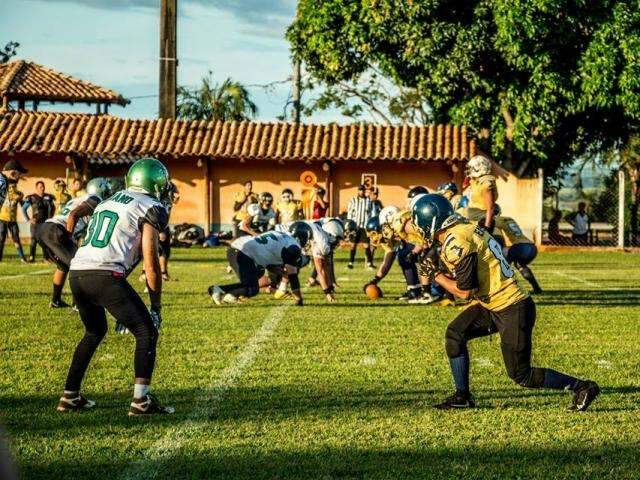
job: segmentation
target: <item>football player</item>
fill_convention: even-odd
[[[493,208],[498,198],[498,192],[496,183],[496,179],[492,174],[492,165],[490,160],[486,157],[482,155],[476,155],[470,159],[467,165],[467,173],[469,180],[469,185],[468,204],[467,208],[459,212],[464,216],[473,221],[478,222],[491,233],[494,227],[493,216],[494,218]]]
[[[19,258],[23,263],[27,263],[20,240],[18,223],[17,222],[17,216],[18,206],[22,204],[24,197],[23,192],[19,191],[17,187],[17,183],[9,183],[4,203],[0,204],[0,261],[2,261],[5,243],[8,234],[10,235],[16,249]]]
[[[426,195],[415,204],[412,210],[412,221],[431,248],[422,259],[420,267],[424,273],[457,297],[474,299],[478,301],[464,310],[448,326],[445,337],[446,351],[456,387],[456,392],[435,407],[444,409],[461,408],[471,408],[475,406],[469,383],[469,355],[467,344],[470,340],[498,332],[501,339],[501,350],[508,375],[519,385],[530,388],[548,388],[562,390],[572,390],[574,394],[572,409],[580,411],[586,410],[599,393],[599,386],[591,380],[582,380],[548,368],[531,367],[532,335],[536,318],[535,304],[530,296],[518,285],[513,271],[505,258],[498,243],[487,231],[455,214],[450,203],[441,195]],[[436,245],[441,245],[440,259],[437,256]],[[440,271],[439,260],[444,264],[446,272]]]
[[[5,201],[9,184],[16,184],[21,177],[29,171],[22,166],[20,162],[14,159],[6,162],[0,174],[0,205],[2,205]]]
[[[170,180],[168,171],[159,160],[146,158],[133,163],[126,176],[126,188],[99,204],[91,217],[83,243],[71,261],[69,277],[70,286],[86,332],[75,351],[69,370],[63,395],[58,406],[58,411],[84,410],[96,404],[81,394],[81,383],[93,355],[107,331],[106,310],[135,336],[135,381],[133,397],[129,410],[129,416],[174,413],[174,408],[163,406],[149,390],[156,359],[156,348],[161,322],[161,300],[162,280],[158,255],[158,235],[166,226],[169,217],[162,202],[168,193]],[[141,257],[143,261],[151,307],[147,308],[142,300],[126,279]]]
[[[452,182],[449,182],[441,184],[437,187],[437,193],[443,196],[449,200],[453,207],[456,212],[467,207],[468,205],[468,201],[467,197],[460,195],[456,183]]]
[[[65,181],[61,179],[56,179],[54,182],[54,194],[55,202],[56,206],[55,215],[59,215],[62,211],[66,205],[73,197],[69,194],[67,190],[67,186]]]
[[[314,270],[316,274],[315,278],[320,285],[327,301],[331,303],[335,302],[335,291],[333,279],[334,274],[333,261],[333,254],[332,240],[320,222],[299,220],[288,226],[280,226],[280,228],[285,228],[301,245],[306,242],[306,247],[303,248],[304,253],[308,252],[313,260]],[[280,283],[278,291],[276,294],[286,292],[287,282],[285,281]]]
[[[532,271],[528,265],[537,257],[537,247],[529,238],[525,236],[517,222],[513,218],[502,216],[499,205],[495,203],[494,210],[494,217],[495,221],[494,238],[500,242],[503,249],[504,256],[509,263],[515,265],[523,277],[530,283],[533,288],[532,293],[537,294],[543,293]]]
[[[159,258],[163,281],[169,281],[170,277],[168,271],[168,264],[171,252],[171,233],[168,223],[166,227],[159,235]],[[164,204],[169,216],[171,215],[172,208],[179,201],[180,195],[176,185],[172,182],[170,182],[169,191]]]
[[[49,306],[53,308],[68,308],[68,304],[62,300],[62,293],[71,261],[75,255],[78,248],[77,244],[85,233],[89,219],[100,202],[111,195],[110,186],[105,178],[94,178],[87,183],[85,196],[72,198],[63,208],[61,213],[45,221],[38,229],[36,233],[36,238],[46,255],[54,261],[57,267],[53,275],[53,286],[51,300]]]
[[[280,276],[287,276],[291,286],[296,305],[301,306],[303,302],[298,275],[298,270],[308,263],[308,258],[302,254],[302,250],[306,245],[307,240],[301,237],[297,240],[287,233],[276,231],[271,231],[253,237],[247,236],[241,237],[233,241],[227,250],[227,258],[229,263],[239,279],[239,283],[218,286],[212,284],[208,289],[208,293],[216,305],[224,303],[236,303],[239,297],[252,297],[258,294],[260,288],[269,286],[273,280],[263,276],[266,270]]]
[[[340,287],[337,283],[335,275],[334,254],[335,249],[339,246],[341,241],[345,239],[345,225],[340,218],[327,217],[316,221],[318,223],[328,236],[330,247],[330,254],[327,262],[329,269],[330,284],[335,288]],[[317,282],[318,273],[314,265],[308,281],[308,286],[314,286],[319,283]],[[352,225],[356,225],[354,221]]]
[[[247,217],[241,222],[240,230],[252,236],[256,236],[260,234],[275,228],[276,220],[276,213],[272,207],[273,201],[273,196],[268,192],[264,192],[259,195],[259,204],[249,204],[247,207]]]

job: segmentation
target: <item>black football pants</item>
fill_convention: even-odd
[[[117,276],[113,272],[96,270],[86,271],[72,270],[69,277],[70,286],[85,329],[84,336],[77,345],[68,374],[65,389],[71,391],[79,391],[82,380],[94,353],[108,329],[105,310],[128,329],[135,337],[136,344],[134,362],[135,378],[151,379],[155,362],[158,333],[146,306],[140,297],[123,276]]]
[[[491,311],[480,305],[476,304],[466,309],[457,316],[449,325],[446,332],[446,352],[451,359],[463,355],[468,355],[467,342],[475,338],[489,335],[496,332],[500,333],[503,360],[509,377],[522,386],[534,388],[542,387],[544,382],[544,369],[531,367],[532,334],[536,318],[536,312],[535,305],[532,299],[528,297],[498,312]]]
[[[78,247],[73,241],[70,235],[62,225],[50,222],[46,222],[39,225],[36,231],[36,239],[41,246],[47,257],[51,258],[56,264],[58,269],[64,272],[68,272],[71,261],[75,255]]]
[[[15,245],[21,247],[19,235],[19,230],[18,226],[16,222],[6,221],[0,221],[0,261],[3,257],[4,246],[6,241],[7,235],[11,235],[11,237]]]
[[[370,241],[365,229],[360,227],[356,230],[349,256],[349,263],[354,263],[358,244],[361,242],[365,243],[365,255],[367,263],[373,263],[373,257],[370,245]]]
[[[239,279],[240,283],[229,284],[220,286],[223,291],[237,296],[251,297],[256,296],[259,292],[259,280],[264,274],[264,269],[256,264],[250,257],[233,247],[227,248],[227,260]]]

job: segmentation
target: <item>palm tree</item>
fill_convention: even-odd
[[[192,90],[182,87],[178,88],[178,97],[177,114],[179,118],[191,120],[247,120],[255,117],[258,111],[256,104],[251,99],[248,90],[240,83],[227,78],[221,83],[214,83],[213,75],[210,70],[208,75],[203,77],[199,88]]]

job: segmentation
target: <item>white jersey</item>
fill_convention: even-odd
[[[46,222],[54,223],[62,226],[66,229],[67,220],[71,212],[83,203],[89,204],[94,210],[101,201],[100,197],[95,195],[87,194],[80,197],[73,198],[66,203],[59,214],[46,220]],[[78,219],[74,228],[73,237],[77,238],[83,235],[87,227],[91,215],[87,215]]]
[[[123,190],[98,205],[91,217],[83,245],[78,250],[70,265],[70,270],[108,270],[127,275],[140,260],[142,229],[143,223],[148,223],[160,232],[167,227],[168,219],[167,211],[160,201],[147,194],[130,190]]]
[[[275,225],[276,217],[276,213],[272,208],[268,208],[266,211],[262,209],[260,205],[256,203],[257,204],[250,204],[247,208],[247,212],[251,219],[251,224],[261,229],[271,228]]]
[[[273,231],[264,233],[255,237],[245,236],[237,239],[231,243],[231,247],[240,251],[252,259],[258,265],[263,267],[272,266],[281,266],[288,262],[286,252],[289,247],[295,246],[300,249],[298,242],[288,233]],[[285,254],[283,259],[283,251]]]
[[[314,258],[326,258],[331,252],[331,248],[329,236],[323,229],[319,220],[304,220],[302,221],[311,227],[313,237],[311,238],[307,247]],[[274,230],[287,233],[289,232],[289,228],[293,222],[282,224],[277,224]]]

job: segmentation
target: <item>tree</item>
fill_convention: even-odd
[[[0,49],[0,63],[4,63],[8,62],[11,58],[17,54],[17,48],[21,45],[17,42],[11,41],[6,44],[4,48]]]
[[[214,82],[211,70],[207,76],[203,77],[200,85],[195,91],[182,86],[178,88],[178,97],[177,114],[178,118],[192,120],[247,120],[255,117],[258,111],[256,104],[252,101],[248,90],[240,83],[227,78],[220,84]]]
[[[301,59],[314,76],[331,85],[352,81],[371,68],[378,69],[394,83],[413,89],[431,108],[434,121],[465,124],[473,128],[489,152],[506,167],[522,175],[542,166],[553,176],[576,157],[595,149],[604,150],[625,139],[636,129],[640,115],[640,37],[639,6],[625,0],[599,0],[581,1],[557,0],[396,0],[300,0],[298,16],[287,33],[295,57]]]

